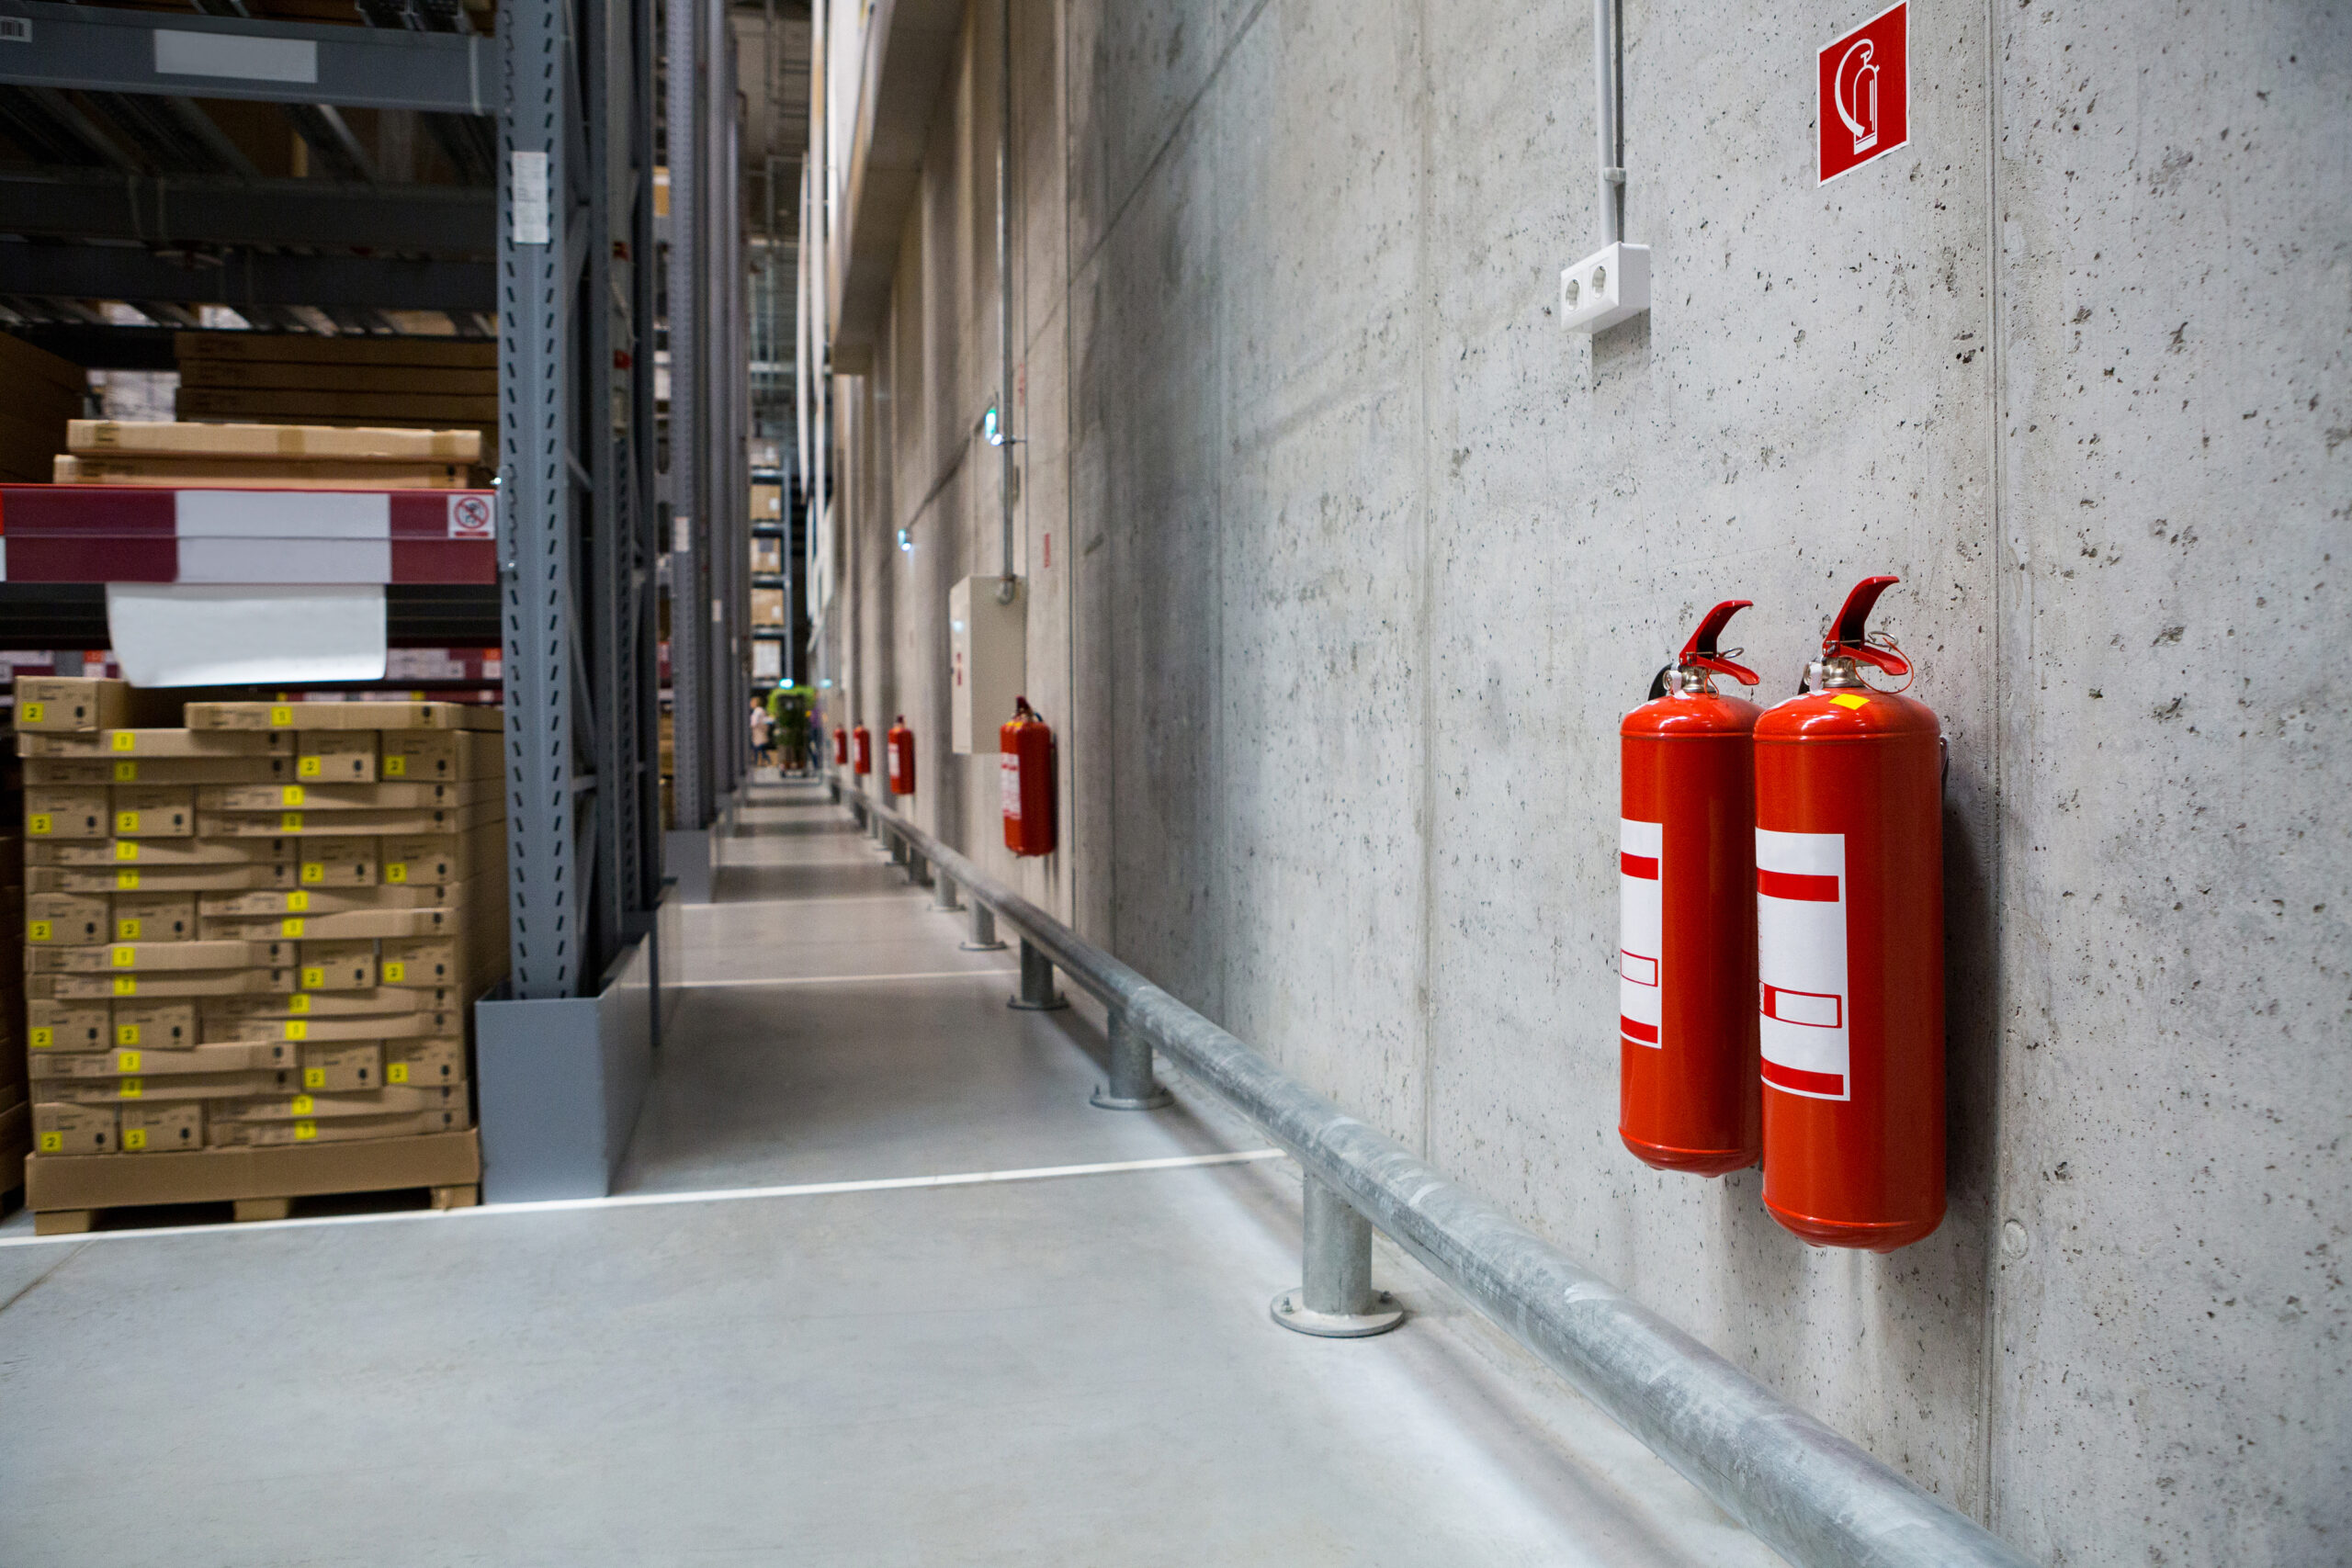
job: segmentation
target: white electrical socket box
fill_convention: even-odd
[[[1650,302],[1649,247],[1621,243],[1611,244],[1564,270],[1561,276],[1560,310],[1563,325],[1571,332],[1593,335],[1648,310]]]
[[[1014,701],[1025,692],[1025,582],[1015,578],[1011,603],[1000,603],[1001,576],[974,576],[954,582],[949,596],[951,665],[951,750],[956,754],[997,754],[1000,727],[1012,716]]]

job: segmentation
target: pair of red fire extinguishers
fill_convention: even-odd
[[[1869,637],[1867,616],[1894,577],[1875,576],[1854,587],[1796,696],[1765,709],[1715,689],[1718,674],[1752,687],[1759,677],[1716,650],[1723,627],[1749,600],[1716,604],[1642,705],[1621,724],[1621,1138],[1640,1159],[1659,1168],[1719,1176],[1762,1161],[1764,1204],[1777,1222],[1811,1244],[1889,1251],[1930,1235],[1944,1213],[1944,1057],[1940,732],[1935,713],[1920,702],[1865,684],[1861,666],[1905,677],[1912,667],[1892,642]]]

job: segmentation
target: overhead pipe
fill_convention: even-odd
[[[1623,164],[1622,113],[1622,41],[1618,0],[1594,0],[1594,60],[1597,95],[1598,203],[1602,247],[1620,243],[1623,237],[1623,198],[1626,175]]]
[[[899,838],[971,897],[976,932],[985,909],[1011,923],[1056,968],[1106,1006],[1114,1028],[1169,1055],[1295,1157],[1312,1179],[1324,1184],[1553,1368],[1775,1551],[1804,1568],[2032,1568],[2028,1558],[1834,1430],[1793,1405],[1682,1329],[1578,1264],[1490,1202],[1278,1069],[1248,1045],[1096,946],[895,810],[869,799],[863,804],[886,834]]]
[[[1011,604],[1017,591],[1014,549],[1016,467],[1013,438],[1010,432],[1014,389],[1010,230],[1012,112],[1012,0],[1001,0],[999,38],[1000,78],[999,122],[995,175],[996,190],[995,240],[1000,339],[1000,368],[999,415],[989,439],[998,446],[1001,461],[1001,575],[997,596],[1001,604]]]

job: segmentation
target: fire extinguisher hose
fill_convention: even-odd
[[[1785,1559],[1813,1568],[2027,1568],[2028,1559],[1647,1307],[1635,1301],[1408,1150],[1280,1071],[1252,1048],[1075,932],[893,810],[869,804],[887,828],[1044,953],[1066,976],[1251,1121],[1382,1231],[1443,1278]]]

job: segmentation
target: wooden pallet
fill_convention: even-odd
[[[288,1218],[295,1199],[426,1189],[436,1210],[478,1204],[481,1165],[478,1134],[468,1132],[287,1147],[211,1149],[184,1153],[85,1156],[32,1156],[25,1161],[28,1206],[33,1210],[38,1235],[76,1234],[91,1230],[107,1210],[229,1201],[238,1222]]]

